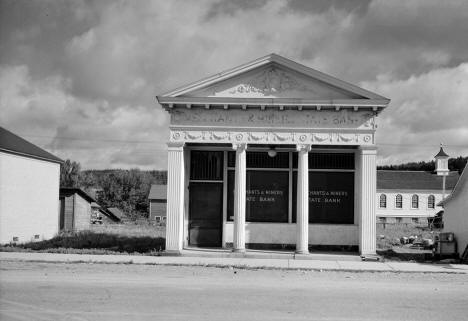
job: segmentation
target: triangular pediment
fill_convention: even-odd
[[[269,64],[230,78],[215,83],[204,88],[183,94],[181,97],[207,97],[230,98],[290,98],[313,99],[361,99],[366,98],[352,92],[345,90],[279,65],[274,62]]]
[[[319,101],[328,100],[364,100],[368,99],[379,100],[389,100],[384,97],[315,70],[275,54],[271,54],[227,71],[223,72],[169,92],[158,97],[170,97],[183,99],[192,98],[226,98],[233,99],[238,98],[242,99],[257,98],[315,100]]]

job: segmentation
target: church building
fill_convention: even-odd
[[[168,159],[166,251],[179,253],[186,247],[232,248],[234,252],[243,252],[248,248],[295,248],[296,253],[307,254],[314,246],[355,248],[363,255],[374,254],[376,249],[376,163],[375,118],[389,103],[389,99],[274,54],[266,56],[158,96],[157,100],[170,115]]]

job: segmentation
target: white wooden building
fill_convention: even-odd
[[[0,243],[25,242],[52,238],[59,230],[59,193],[60,165],[63,161],[51,154],[3,128],[0,127]]]
[[[230,248],[241,253],[247,248],[294,247],[297,253],[306,253],[314,246],[336,246],[356,248],[363,254],[375,254],[376,200],[376,164],[375,117],[389,104],[389,99],[274,54],[272,54],[158,96],[158,101],[170,115],[170,136],[168,146],[168,169],[166,251],[177,252],[188,246]]]
[[[466,165],[455,187],[450,195],[438,205],[444,206],[444,214],[443,218],[444,224],[444,232],[453,232],[457,241],[458,253],[462,255],[468,244],[468,169],[467,171],[468,165]]]
[[[434,173],[421,171],[407,171],[377,170],[377,197],[376,201],[377,207],[377,222],[382,223],[401,223],[424,224],[428,223],[427,219],[435,216],[443,207],[436,205],[443,199],[442,177]],[[451,192],[457,182],[459,176],[458,172],[450,172],[446,178],[446,195]]]

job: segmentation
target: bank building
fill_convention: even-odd
[[[363,255],[374,254],[376,249],[376,163],[375,118],[389,103],[389,99],[315,70],[275,54],[271,54],[158,96],[157,100],[170,115],[168,159],[166,251],[177,253],[190,247],[231,248],[235,252],[243,252],[247,248],[290,248],[301,254],[306,254],[314,247],[344,247],[357,250]]]

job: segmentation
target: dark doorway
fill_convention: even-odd
[[[223,184],[216,182],[191,182],[189,190],[190,195],[189,208],[189,245],[201,247],[221,247],[222,239],[222,223],[223,201]]]

